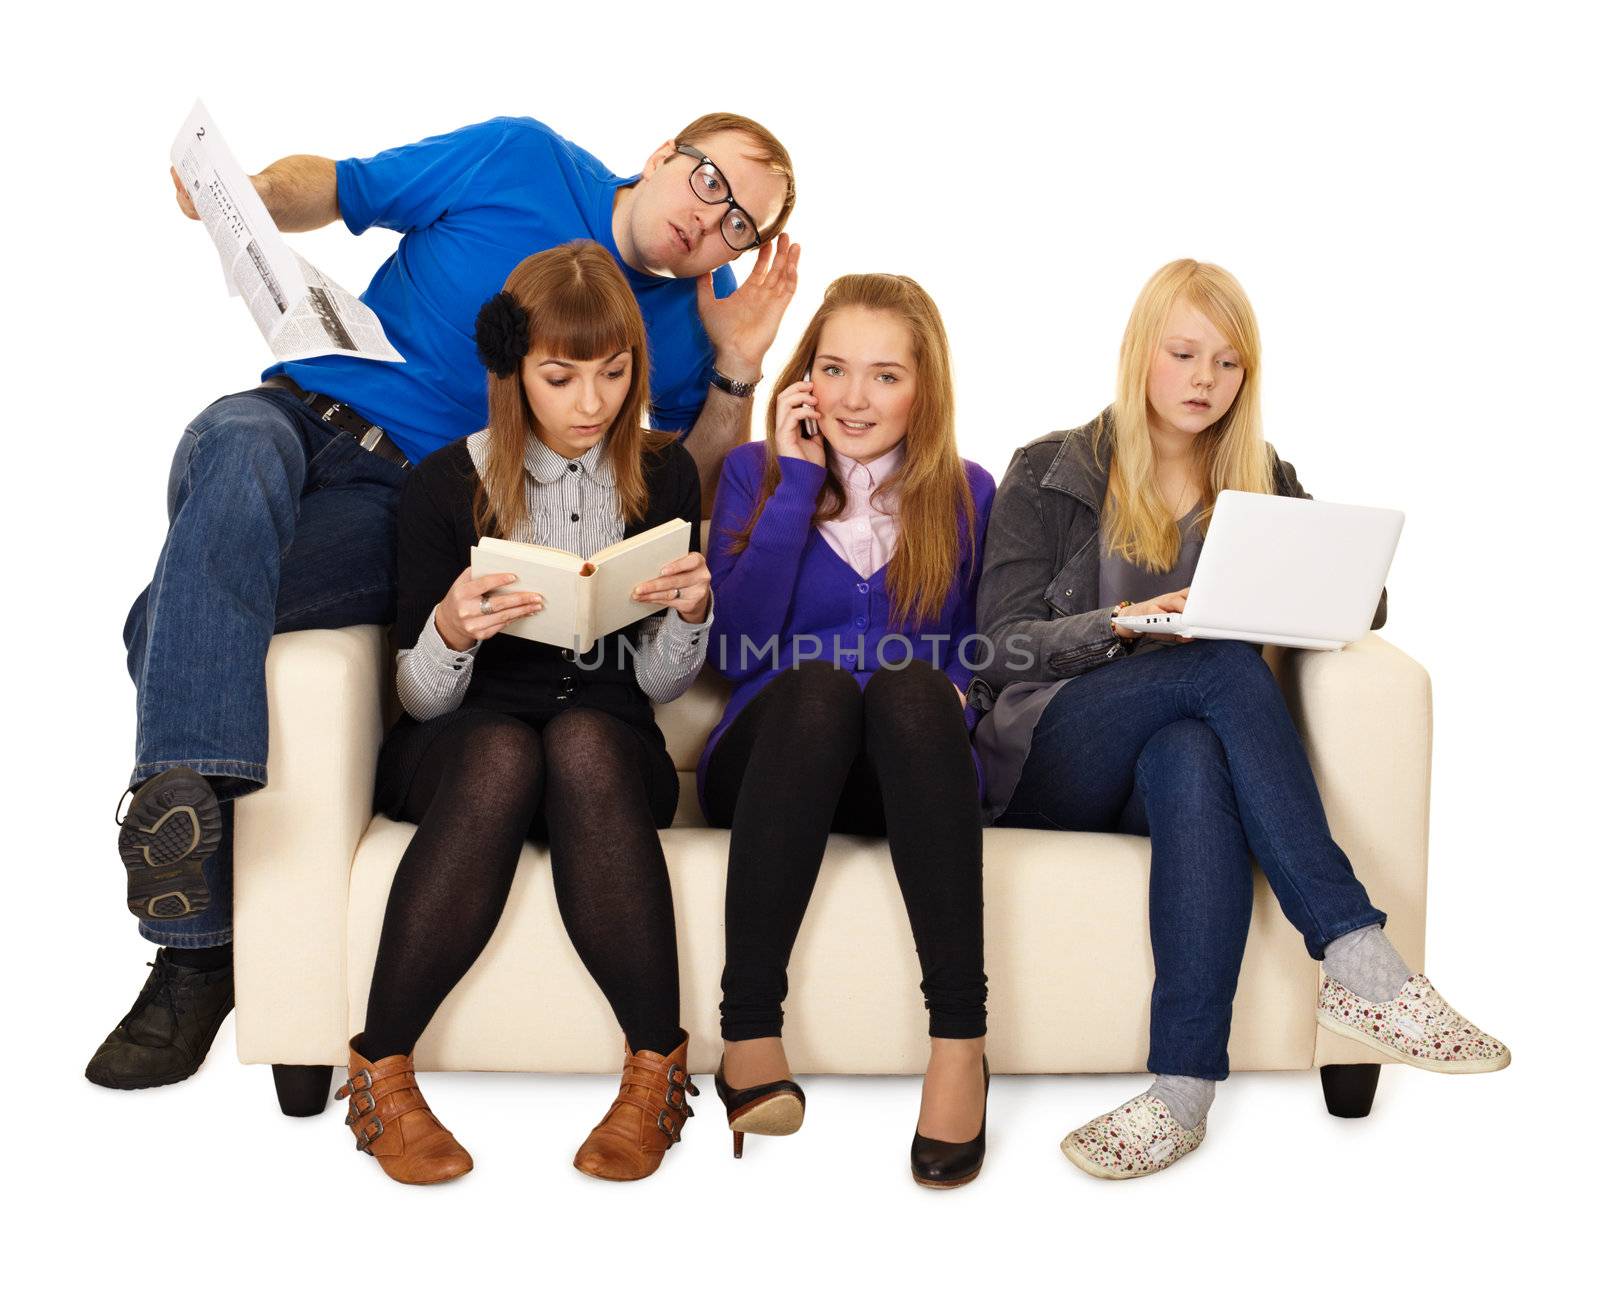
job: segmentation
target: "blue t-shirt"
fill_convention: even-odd
[[[338,206],[345,225],[357,236],[375,224],[404,234],[394,254],[379,268],[361,299],[376,313],[404,365],[335,354],[277,365],[266,373],[286,373],[303,387],[346,402],[388,432],[412,461],[487,424],[486,372],[476,355],[473,329],[479,309],[524,257],[578,238],[593,239],[613,256],[638,300],[648,335],[653,426],[678,432],[692,426],[704,402],[714,354],[697,313],[695,281],[644,275],[622,263],[611,231],[615,190],[639,178],[618,178],[588,153],[531,118],[498,118],[368,157],[337,163]],[[734,291],[734,274],[724,265],[712,277],[718,298]]]

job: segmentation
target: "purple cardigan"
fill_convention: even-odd
[[[715,500],[707,557],[715,603],[707,661],[734,684],[733,694],[700,759],[697,778],[703,810],[706,767],[717,742],[742,709],[784,670],[809,657],[830,660],[850,670],[863,688],[879,665],[898,664],[913,655],[940,668],[964,691],[974,672],[958,658],[958,645],[976,633],[975,600],[986,525],[995,492],[993,477],[977,463],[963,461],[976,512],[977,540],[961,567],[957,583],[934,622],[917,626],[917,633],[897,633],[891,624],[885,565],[864,579],[835,552],[811,521],[827,473],[822,467],[793,457],[780,458],[780,484],[768,501],[744,551],[730,554],[729,543],[752,513],[765,466],[765,443],[754,442],[735,447],[725,460]],[[966,651],[967,660],[983,659],[975,645]]]

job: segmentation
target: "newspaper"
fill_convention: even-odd
[[[403,358],[389,342],[377,317],[368,307],[289,248],[256,191],[231,154],[202,102],[197,102],[172,145],[171,160],[219,254],[230,294],[241,296],[276,358],[285,361],[332,354],[350,354],[373,360],[403,363]]]

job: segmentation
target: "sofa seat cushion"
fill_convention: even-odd
[[[1147,932],[1148,843],[1129,836],[991,828],[985,831],[986,955],[990,989],[990,1059],[997,1073],[1130,1072],[1144,1069],[1153,967]],[[797,1073],[919,1073],[927,1060],[927,1024],[913,943],[884,840],[836,835],[831,840],[791,966],[785,1037]],[[619,1067],[622,1039],[605,1001],[581,966],[559,921],[546,850],[526,845],[503,918],[486,951],[445,1002],[418,1046],[418,1068],[605,1073]],[[1236,1009],[1231,1055],[1235,1069],[1303,1069],[1312,1063],[1317,970],[1258,874],[1256,903]],[[702,827],[675,827],[661,833],[675,895],[685,1027],[692,1037],[690,1063],[698,1074],[714,1070],[720,1050],[718,1026],[728,832]],[[349,1034],[360,1030],[390,883],[415,827],[377,817],[353,861],[348,921]]]

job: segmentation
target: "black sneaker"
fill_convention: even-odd
[[[181,918],[201,913],[211,900],[203,875],[203,864],[215,852],[221,836],[221,816],[216,796],[205,777],[186,767],[174,767],[143,783],[135,792],[126,817],[120,820],[119,852],[128,872],[128,907],[140,917],[165,919]]]
[[[102,1043],[87,1066],[85,1076],[93,1083],[115,1089],[139,1089],[178,1082],[191,1076],[200,1067],[221,1024],[234,1005],[232,964],[217,971],[200,971],[173,964],[167,949],[159,949],[149,976],[130,1010]]]

